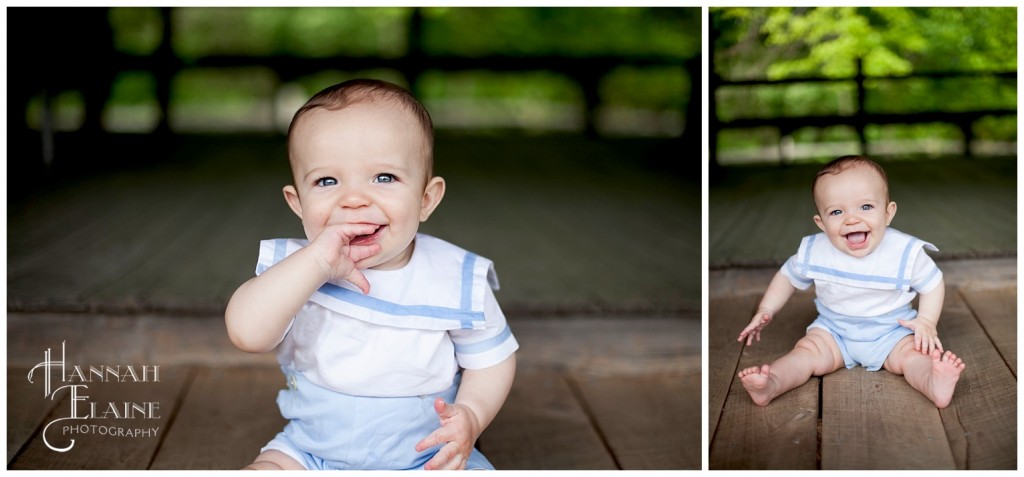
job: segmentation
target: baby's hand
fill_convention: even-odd
[[[914,331],[915,350],[919,351],[923,354],[930,355],[933,349],[938,349],[941,354],[944,350],[938,337],[935,323],[923,318],[919,317],[910,321],[898,320],[899,324]]]
[[[369,292],[370,285],[363,274],[356,268],[355,263],[380,252],[380,245],[376,244],[366,245],[350,245],[351,240],[360,235],[371,234],[376,230],[376,226],[363,224],[338,224],[325,227],[317,237],[308,246],[315,251],[318,263],[327,280],[343,279],[357,286],[364,294]]]
[[[766,307],[760,307],[755,314],[751,321],[747,326],[740,334],[737,340],[741,342],[746,340],[746,346],[750,346],[754,340],[760,341],[760,332],[772,321],[774,312]]]
[[[434,408],[440,419],[441,427],[422,440],[416,445],[415,450],[420,452],[437,445],[442,445],[441,449],[425,464],[424,470],[463,470],[473,449],[476,437],[479,433],[479,422],[475,414],[468,406],[456,403],[448,404],[441,398],[437,398],[434,403]]]

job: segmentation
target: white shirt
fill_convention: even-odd
[[[818,298],[824,306],[837,313],[850,316],[871,317],[891,312],[911,302],[918,293],[928,293],[938,285],[942,278],[942,273],[923,249],[938,251],[935,246],[892,228],[887,228],[881,243],[871,254],[860,258],[850,256],[835,248],[823,232],[803,238],[797,253],[784,264],[781,271],[795,288],[804,290],[814,284]]]
[[[479,369],[499,364],[519,348],[492,291],[499,286],[492,262],[442,240],[418,233],[409,263],[399,270],[380,271],[369,269],[362,271],[371,284],[370,295],[365,295],[346,281],[332,281],[317,290],[294,318],[277,351],[278,362],[302,373],[307,379],[321,386],[350,395],[390,397],[434,394],[449,389],[459,368]],[[309,243],[304,239],[262,240],[257,275]]]

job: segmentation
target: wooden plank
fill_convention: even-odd
[[[1002,469],[1017,469],[1017,380],[958,294],[948,293],[938,331],[945,348],[952,351],[964,360],[967,366],[959,381],[950,406],[940,412],[950,442],[959,445],[957,467],[975,470]]]
[[[843,369],[823,377],[822,405],[821,468],[831,470],[870,469],[955,469],[955,464],[938,411],[930,400],[907,384],[905,378],[885,371],[869,372],[861,367],[850,369]]]
[[[174,469],[188,470],[207,469],[239,469],[251,463],[262,447],[284,428],[286,421],[281,415],[276,404],[277,391],[285,387],[285,378],[278,368],[261,367],[257,368],[200,368],[176,418],[150,468],[163,470]]]
[[[616,470],[616,464],[562,375],[554,372],[538,371],[518,374],[505,405],[478,442],[479,448],[498,470]]]
[[[813,378],[806,383],[778,397],[767,406],[759,407],[754,404],[738,379],[734,377],[725,404],[720,421],[709,451],[709,467],[714,470],[727,469],[814,469],[818,467],[817,454],[818,379]],[[775,360],[791,350],[816,315],[812,299],[812,292],[797,292],[762,335],[762,341],[744,349],[739,368],[757,366]],[[742,328],[729,333],[734,340]]]
[[[33,374],[33,382],[29,382],[27,376],[30,368],[7,368],[7,461],[9,465],[13,458],[43,424],[46,416],[50,414],[56,406],[63,405],[64,397],[54,400],[45,398],[43,388],[41,370]]]
[[[701,369],[701,321],[698,316],[683,318],[661,315],[630,316],[593,318],[582,315],[568,315],[555,318],[509,318],[510,325],[523,351],[517,355],[517,370],[522,373],[537,371],[571,371],[594,375],[663,374],[687,374]]]
[[[736,342],[736,337],[753,315],[761,296],[744,296],[709,300],[708,346],[708,357],[709,365],[707,370],[709,439],[714,438],[728,393],[736,375],[743,348],[742,344]]]
[[[8,464],[8,469],[63,470],[92,469],[126,470],[147,468],[163,437],[168,424],[175,419],[175,411],[182,391],[188,380],[188,370],[179,368],[160,368],[158,382],[86,382],[87,388],[80,388],[79,397],[89,396],[85,402],[79,403],[78,416],[86,416],[91,403],[97,404],[98,416],[93,418],[58,421],[45,434],[51,445],[60,448],[73,444],[70,450],[62,453],[51,450],[44,442],[41,434],[36,434],[20,453]],[[156,409],[150,414],[142,414],[132,409],[135,418],[125,419],[103,414],[109,405],[123,408],[125,402],[134,404],[156,403]],[[43,420],[47,423],[71,416],[70,401],[65,401],[63,406],[56,408]]]
[[[578,376],[570,381],[576,386],[622,469],[629,470],[675,470],[684,469],[699,470],[701,466],[701,407],[700,372],[688,375],[613,377]]]
[[[66,342],[65,351],[69,362],[94,364],[103,363],[151,363],[167,367],[178,366],[276,366],[276,359],[273,353],[250,354],[240,351],[229,342],[222,316],[196,316],[158,315],[126,316],[98,314],[10,313],[8,317],[8,366],[29,367],[41,362],[46,348],[59,355],[62,342]]]
[[[960,290],[961,297],[976,318],[1015,377],[1017,376],[1017,298],[1016,287],[1009,289],[981,290],[972,290],[968,289]]]

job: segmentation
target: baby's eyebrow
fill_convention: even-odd
[[[323,171],[322,173],[323,168],[318,167],[311,170],[304,175],[303,179],[307,181],[314,178],[319,178],[318,176],[324,175]]]

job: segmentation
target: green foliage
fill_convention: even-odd
[[[451,8],[424,8],[424,51],[434,54],[446,54],[473,57],[498,54],[513,55],[559,55],[573,57],[612,55],[661,55],[687,58],[699,53],[701,46],[699,8]]]
[[[322,7],[308,8],[246,7],[110,8],[109,19],[118,52],[141,56],[155,54],[164,35],[164,18],[169,12],[172,53],[185,62],[185,69],[177,72],[172,84],[170,117],[177,126],[192,121],[183,116],[197,114],[196,121],[203,124],[233,120],[238,129],[249,118],[264,125],[269,114],[278,125],[285,114],[279,111],[331,84],[355,77],[372,77],[388,80],[414,90],[423,101],[438,108],[440,122],[468,128],[477,123],[547,130],[582,130],[585,106],[581,86],[570,77],[547,71],[496,72],[484,71],[445,72],[428,70],[411,86],[405,72],[383,69],[350,72],[340,61],[338,68],[282,82],[272,70],[256,67],[199,70],[189,65],[208,56],[250,56],[255,66],[263,56],[401,58],[415,51],[428,56],[551,56],[573,58],[616,56],[678,59],[678,66],[619,67],[600,79],[598,86],[604,123],[628,123],[645,128],[636,118],[677,118],[659,123],[681,121],[692,81],[682,64],[701,52],[701,8],[584,8],[510,7],[490,8],[456,7]],[[112,125],[132,122],[122,115],[152,109],[155,99],[155,81],[148,72],[121,72],[112,88]],[[231,112],[247,117],[229,119]]]
[[[175,32],[188,32],[174,37],[174,50],[180,57],[188,59],[209,55],[289,55],[309,57],[324,57],[337,55],[395,57],[404,54],[407,49],[407,23],[412,11],[406,8],[177,8],[173,12]]]
[[[472,129],[483,132],[513,128],[534,131],[543,131],[578,128],[578,113],[574,116],[574,112],[582,111],[583,98],[578,88],[568,77],[545,71],[509,73],[482,71],[450,72],[429,71],[420,78],[418,91],[421,99],[434,118],[435,125],[443,128]]]
[[[865,73],[869,76],[900,75],[923,71],[1011,71],[1016,69],[1016,8],[832,7],[810,8],[711,8],[711,23],[716,30],[715,62],[718,73],[727,78],[777,78],[816,76],[839,78],[852,77],[856,71],[856,59],[863,59]]]
[[[114,45],[116,50],[129,54],[142,56],[152,54],[160,44],[163,32],[163,25],[159,13],[156,8],[112,8],[109,12],[109,19],[114,35]]]
[[[826,84],[818,83],[806,83],[771,85],[752,87],[736,87],[728,86],[717,89],[716,99],[719,118],[726,121],[746,117],[763,118],[817,116],[837,114],[844,115],[853,115],[856,108],[856,85],[852,82]]]
[[[257,67],[253,68],[224,70],[218,69],[191,69],[182,71],[175,79],[172,86],[176,100],[185,103],[201,103],[218,105],[243,104],[251,103],[256,98],[269,96],[274,90],[275,84],[275,75],[268,69]]]
[[[151,73],[139,71],[124,71],[119,73],[111,88],[111,100],[117,103],[133,105],[144,104],[155,101],[155,87],[156,83],[155,79]]]
[[[948,78],[884,78],[926,73],[1006,72],[1016,70],[1017,9],[1013,8],[879,7],[710,8],[713,71],[725,80],[809,78],[852,79],[838,82],[721,87],[716,93],[716,111],[721,119],[830,115],[854,115],[857,107],[856,76],[858,59],[866,76],[864,110],[869,113],[899,113],[1015,109],[1017,102],[1016,82],[991,76]],[[923,138],[945,139],[963,138],[959,128],[948,124],[870,126],[866,132],[869,142]],[[1015,142],[1015,118],[989,118],[972,125],[975,137]],[[801,130],[793,137],[799,141],[829,141],[826,135]],[[724,148],[750,143],[741,134],[729,134],[730,141],[718,141]]]
[[[655,109],[683,109],[688,101],[691,85],[690,81],[682,67],[637,68],[633,67],[619,67],[607,75],[600,83],[599,93],[603,103],[610,104],[622,104]]]

